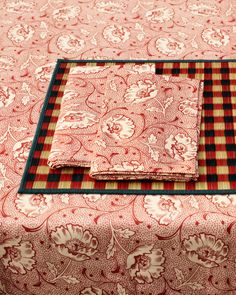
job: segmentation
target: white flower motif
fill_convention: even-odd
[[[228,246],[224,244],[224,242],[220,239],[218,239],[213,235],[202,233],[199,235],[193,235],[189,238],[183,240],[183,249],[184,247],[183,253],[185,253],[190,261],[194,262],[204,267],[209,268],[217,267],[223,262],[227,259],[228,252],[229,250]]]
[[[80,7],[76,6],[65,6],[67,7],[58,8],[60,9],[55,9],[52,14],[53,18],[57,20],[58,21],[69,21],[71,19],[78,17],[78,16],[80,12]]]
[[[150,134],[149,138],[148,136],[148,141],[150,144],[154,144],[157,143],[157,138],[154,134]]]
[[[13,67],[16,62],[16,61],[13,57],[1,55],[0,58],[0,71],[3,70],[7,70]]]
[[[2,262],[5,268],[10,270],[12,273],[17,274],[26,274],[26,270],[31,271],[33,268],[35,263],[36,263],[34,259],[33,258],[35,255],[35,251],[33,250],[33,246],[31,242],[29,241],[22,241],[22,237],[15,237],[17,238],[8,239],[4,240],[0,245],[0,259]]]
[[[28,217],[36,217],[41,215],[49,210],[52,204],[52,195],[32,194],[17,194],[17,196],[15,200],[15,204],[18,211],[22,213]]]
[[[233,205],[236,206],[236,195],[206,195],[207,198],[214,204],[220,207],[225,208],[231,206],[229,205]]]
[[[108,196],[104,194],[103,195],[99,194],[84,194],[83,197],[85,199],[87,199],[91,202],[95,202],[99,200],[103,200]]]
[[[163,265],[165,261],[164,253],[162,249],[153,249],[155,245],[142,245],[144,246],[139,246],[132,252],[128,255],[127,260],[127,265],[126,269],[128,269],[130,274],[131,278],[136,280],[140,284],[148,283],[152,283],[154,278],[156,279],[160,277],[164,271]]]
[[[175,136],[171,135],[165,140],[165,148],[168,154],[173,158],[178,160],[187,161],[191,160],[195,158],[197,153],[197,145],[196,141],[192,140],[192,138],[180,133]]]
[[[57,127],[58,130],[71,129],[81,128],[81,129],[89,127],[94,125],[99,122],[99,120],[95,114],[85,111],[68,111],[58,120]]]
[[[6,86],[0,86],[0,108],[5,107],[7,107],[13,102],[16,95],[15,90],[13,88]]]
[[[105,133],[115,139],[121,140],[123,139],[127,139],[133,136],[133,135],[135,131],[135,126],[133,121],[129,118],[128,117],[121,114],[117,114],[113,116],[102,122],[101,127],[102,132]]]
[[[16,43],[20,43],[25,42],[31,39],[33,36],[35,32],[34,28],[31,26],[27,24],[19,24],[10,28],[7,35],[10,40]]]
[[[81,291],[80,291],[79,295],[103,295],[103,290],[99,288],[95,287],[87,287],[89,288],[85,288]]]
[[[151,156],[151,157],[154,161],[158,162],[159,160],[160,155],[158,150],[154,149],[149,146],[149,152]]]
[[[138,162],[139,161],[132,160],[129,162],[125,161],[120,164],[116,164],[108,170],[113,171],[121,172],[132,171],[144,171],[144,167],[143,164]]]
[[[84,47],[85,45],[85,41],[72,34],[65,34],[67,35],[62,35],[58,38],[56,43],[59,49],[66,53],[73,54],[80,52]]]
[[[183,113],[186,115],[192,116],[195,117],[198,115],[198,99],[197,97],[193,97],[185,100],[182,100],[179,105],[178,109]]]
[[[121,25],[111,25],[104,28],[103,33],[104,38],[110,42],[114,43],[115,44],[119,43],[123,43],[127,41],[129,39],[130,35],[130,30],[125,27]]]
[[[158,51],[168,56],[172,56],[181,55],[185,50],[185,44],[174,39],[175,38],[170,38],[162,37],[156,40],[156,47]]]
[[[6,9],[8,12],[21,13],[31,12],[32,11],[35,4],[34,2],[28,2],[21,0],[13,0],[15,1],[7,2],[6,5]]]
[[[145,210],[153,219],[157,220],[160,225],[164,225],[166,226],[176,219],[178,215],[182,212],[182,204],[180,200],[177,197],[169,195],[146,195],[144,199],[144,206]]]
[[[16,159],[20,162],[25,162],[27,160],[29,152],[31,147],[32,141],[32,137],[28,137],[16,143],[13,148],[13,153],[14,159]]]
[[[155,64],[151,64],[145,63],[146,64],[137,65],[139,64],[132,66],[132,70],[129,70],[130,72],[135,73],[140,73],[138,74],[147,73],[154,73],[155,75]]]
[[[174,10],[167,7],[160,7],[162,8],[157,8],[146,12],[146,16],[147,20],[153,23],[163,23],[172,19],[174,15]]]
[[[202,36],[203,40],[210,45],[214,47],[218,48],[222,46],[226,46],[230,41],[230,37],[229,36],[224,30],[216,28],[208,28],[204,30],[203,29]]]
[[[192,14],[196,15],[207,16],[214,16],[219,14],[220,10],[214,5],[209,5],[204,3],[200,3],[198,4],[190,4],[188,7],[188,8]]]
[[[112,14],[119,13],[123,12],[126,6],[122,3],[121,3],[110,1],[106,2],[102,1],[101,2],[97,2],[95,6],[98,11],[104,13]]]
[[[44,65],[43,65],[37,68],[36,67],[35,74],[35,79],[41,82],[45,82],[43,83],[50,81],[51,77],[55,64],[56,63],[49,63]]]
[[[127,89],[124,95],[124,101],[127,102],[138,103],[146,101],[150,99],[152,99],[158,94],[157,85],[150,80],[147,79],[143,81],[138,81],[137,83],[133,84],[130,85]]]
[[[93,236],[89,230],[84,230],[82,226],[69,224],[65,226],[58,226],[55,230],[51,232],[50,236],[55,246],[60,254],[70,258],[71,259],[77,261],[82,261],[87,260],[97,252],[98,242],[97,238]]]

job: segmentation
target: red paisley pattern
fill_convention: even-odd
[[[105,294],[176,295],[234,294],[236,290],[235,283],[235,213],[236,195],[139,196],[131,195],[62,195],[48,194],[19,195],[17,192],[42,105],[54,66],[57,58],[96,59],[215,59],[235,58],[236,23],[235,16],[235,1],[226,0],[222,1],[172,0],[161,1],[127,0],[38,0],[2,0],[0,4],[1,45],[0,50],[0,217],[0,293],[6,295],[78,294],[101,295]],[[179,111],[186,115],[196,115],[196,101],[186,100],[180,103]],[[123,166],[141,169],[138,163],[129,159]],[[141,73],[146,66],[137,66],[134,71]],[[173,159],[177,154],[173,144]],[[179,140],[175,135],[170,142]]]

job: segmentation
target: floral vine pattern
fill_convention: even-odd
[[[93,143],[95,135],[96,135],[103,102],[103,97],[105,92],[107,76],[111,73],[121,74],[127,71],[131,72],[146,71],[155,73],[155,64],[135,65],[127,64],[123,66],[118,66],[114,65],[110,66],[79,66],[70,69],[69,76],[67,81],[62,99],[59,116],[56,126],[48,159],[48,165],[53,168],[57,168],[65,166],[79,166],[90,167],[91,163],[91,158],[93,150]],[[104,145],[101,141],[97,144]]]
[[[214,59],[235,58],[236,34],[235,3],[231,0],[214,0],[209,3],[195,0],[167,0],[163,1],[143,0],[68,0],[5,0],[0,3],[1,44],[0,49],[0,212],[1,216],[0,259],[0,293],[5,295],[32,294],[58,294],[101,295],[108,294],[129,295],[144,294],[174,295],[185,294],[232,294],[236,292],[236,287],[234,278],[236,257],[235,249],[236,195],[167,196],[163,195],[148,196],[122,195],[67,195],[42,194],[20,195],[17,192],[45,95],[57,58],[80,59]],[[196,101],[184,100],[179,107],[180,111],[191,116],[196,116]],[[139,168],[134,160],[123,165]],[[121,136],[131,136],[133,123],[129,121],[129,133]],[[134,103],[131,91],[125,99]],[[148,143],[151,149],[155,139],[152,135]],[[136,67],[136,71],[141,73],[144,69]],[[175,135],[170,141],[179,141]]]
[[[118,72],[107,77],[106,89],[103,101],[103,108],[98,126],[91,164],[90,175],[97,179],[141,179],[148,178],[160,180],[182,180],[187,181],[192,179],[196,180],[198,176],[197,154],[200,129],[200,116],[202,105],[203,86],[201,80],[157,75],[148,72],[137,75],[128,71],[121,76]],[[196,102],[195,116],[185,116],[184,109],[179,107],[187,100]]]

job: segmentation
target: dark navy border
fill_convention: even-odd
[[[50,194],[59,194],[63,193],[76,194],[112,194],[121,195],[119,194],[134,195],[132,194],[141,195],[146,194],[151,195],[155,194],[178,195],[185,195],[190,194],[194,195],[207,194],[236,194],[236,187],[235,190],[230,189],[226,190],[162,190],[125,190],[101,189],[52,189],[29,189],[25,188],[27,174],[30,167],[34,151],[36,147],[43,121],[45,112],[47,108],[48,103],[51,93],[53,84],[54,84],[57,72],[61,63],[90,63],[97,62],[95,63],[124,62],[144,63],[177,62],[188,62],[186,63],[193,62],[236,62],[236,59],[210,60],[198,59],[200,60],[126,60],[84,60],[76,60],[58,59],[54,70],[52,76],[46,95],[45,99],[39,118],[32,144],[26,164],[18,192],[18,193],[31,194],[37,193]]]

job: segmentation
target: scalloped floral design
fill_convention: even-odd
[[[82,226],[69,224],[65,226],[60,226],[53,230],[50,234],[51,239],[60,254],[67,257],[71,259],[79,262],[90,259],[97,251],[98,246],[98,242],[97,238],[93,236],[89,230],[84,230]]]

